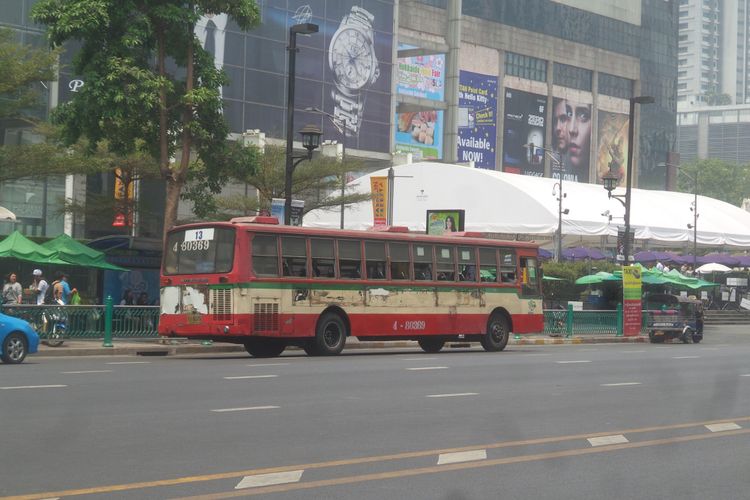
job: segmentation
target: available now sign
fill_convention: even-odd
[[[641,268],[638,266],[623,266],[623,270],[622,274],[623,278],[623,332],[625,336],[632,336],[639,335],[641,330],[642,314],[642,305],[641,301],[642,293],[642,287]]]

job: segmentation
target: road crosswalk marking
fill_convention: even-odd
[[[446,453],[440,454],[438,458],[437,465],[467,462],[487,459],[487,453],[485,449],[473,450],[464,452]]]
[[[734,430],[742,429],[742,427],[737,424],[733,422],[727,422],[729,423],[709,424],[704,426],[711,432],[720,432]]]
[[[268,486],[282,484],[295,483],[300,481],[304,470],[294,470],[292,471],[245,476],[235,487],[235,489],[244,489],[264,486]]]
[[[627,443],[629,442],[625,436],[621,434],[615,435],[603,436],[592,438],[587,438],[592,447]]]

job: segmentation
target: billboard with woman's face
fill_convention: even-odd
[[[553,98],[553,122],[552,147],[562,160],[563,179],[578,182],[589,182],[590,151],[592,126],[592,105],[586,103],[567,98]],[[559,168],[553,167],[553,177],[559,178],[561,173]]]

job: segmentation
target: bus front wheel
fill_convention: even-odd
[[[346,324],[339,315],[332,312],[329,312],[322,315],[319,320],[316,329],[316,335],[311,347],[314,354],[322,356],[328,356],[340,354],[344,347],[346,341],[347,331]],[[306,348],[306,352],[310,353]]]
[[[493,314],[489,320],[486,334],[481,339],[481,344],[485,351],[492,352],[502,351],[506,346],[509,339],[509,327],[506,318],[500,314]]]
[[[247,352],[252,356],[258,358],[264,358],[277,357],[285,350],[286,346],[284,342],[277,339],[250,339],[245,342],[244,346]]]
[[[425,338],[418,340],[419,346],[427,353],[437,353],[443,348],[445,344],[445,340],[440,338]]]

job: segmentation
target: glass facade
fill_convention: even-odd
[[[588,91],[592,90],[593,73],[592,71],[560,63],[554,63],[554,75],[553,82],[558,85]]]
[[[511,52],[507,52],[505,56],[505,74],[511,76],[515,76],[527,79],[546,82],[547,80],[547,61],[540,59]]]
[[[641,25],[637,25],[572,7],[550,0],[463,0],[463,14],[493,21],[525,30],[550,36],[637,58],[640,62],[641,85],[640,94],[654,96],[656,103],[641,107],[640,136],[640,152],[638,164],[638,187],[661,189],[664,185],[664,169],[655,165],[667,160],[667,154],[676,149],[676,96],[678,25],[678,2],[661,0],[641,0]],[[625,82],[615,82],[605,77],[605,90],[618,98],[626,95]],[[425,4],[445,9],[447,0],[419,0]]]

